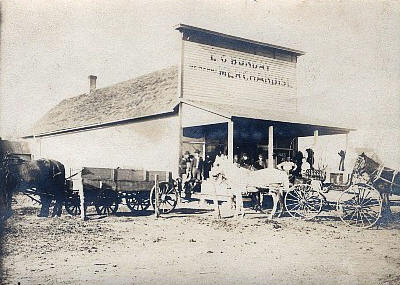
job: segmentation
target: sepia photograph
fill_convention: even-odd
[[[400,285],[400,2],[392,0],[240,0],[0,0],[0,285],[145,285],[149,284],[294,285]]]

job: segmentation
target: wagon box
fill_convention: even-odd
[[[174,209],[177,203],[178,197],[175,185],[172,181],[172,176],[171,172],[161,171],[145,171],[147,170],[100,168],[84,167],[81,173],[85,206],[95,206],[98,214],[105,214],[107,215],[116,213],[118,209],[118,205],[124,201],[128,207],[133,212],[138,212],[145,211],[150,205],[154,205],[153,200],[155,200],[155,176],[158,175],[159,179],[159,190],[161,209],[163,213],[168,213]],[[66,202],[66,208],[67,212],[73,215],[80,215],[80,197],[78,193],[74,193]]]
[[[83,187],[84,189],[91,188],[91,189],[96,188],[101,189],[99,188],[111,189],[115,190],[117,187],[116,182],[112,180],[100,180],[96,179],[94,180],[86,178],[83,178],[82,181]]]
[[[147,174],[147,180],[150,181],[155,181],[155,175],[159,175],[158,176],[159,181],[170,181],[172,179],[172,175],[171,172],[163,171],[148,171]]]
[[[158,175],[160,181],[170,181],[172,178],[172,174],[167,171],[156,171],[152,170],[148,171],[144,170],[124,169],[100,168],[84,167],[82,171],[82,178],[90,180],[98,181],[102,180],[102,181],[106,180],[121,181],[155,181],[155,175]]]
[[[83,179],[94,180],[94,181],[107,180],[114,180],[114,169],[106,168],[99,168],[85,167],[82,169],[82,173],[81,175]]]
[[[142,190],[148,191],[154,186],[154,182],[152,181],[116,181],[116,186],[119,192],[120,191],[144,191]]]
[[[147,171],[143,170],[125,169],[115,169],[115,180],[118,181],[146,181],[147,179]]]

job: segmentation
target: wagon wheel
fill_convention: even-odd
[[[178,198],[178,194],[176,189],[168,183],[166,182],[161,182],[160,184],[159,182],[160,194],[159,198],[160,208],[160,212],[161,214],[165,214],[169,213],[176,207]],[[150,194],[151,199],[150,200],[152,206],[154,209],[155,201],[155,187],[153,187]]]
[[[79,195],[75,194],[73,194],[72,197],[68,198],[65,202],[65,208],[68,214],[72,215],[73,216],[77,216],[81,214],[80,203],[80,199]]]
[[[104,189],[106,190],[101,191],[96,198],[95,204],[96,212],[100,215],[111,215],[116,213],[118,209],[119,200],[118,193],[114,191],[109,189]]]
[[[137,191],[128,194],[125,199],[128,207],[131,211],[132,212],[142,212],[146,210],[150,205],[150,200],[147,191]]]
[[[297,218],[309,220],[317,216],[321,212],[323,204],[323,196],[319,192],[314,190],[310,185],[306,184],[297,184],[290,188],[285,197],[284,201],[286,209],[291,216]]]
[[[364,184],[356,184],[351,186],[339,196],[337,203],[337,210],[339,211],[341,220],[348,225],[361,228],[367,228],[373,226],[379,219],[381,215],[382,201],[380,194],[376,189],[371,186]]]

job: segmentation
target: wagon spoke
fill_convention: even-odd
[[[299,191],[295,188],[294,187],[293,191],[290,192],[290,194],[294,197],[301,198],[301,195]]]
[[[364,209],[365,211],[374,213],[375,214],[377,215],[375,216],[379,216],[380,212],[376,211],[372,209]]]
[[[374,207],[378,206],[379,208],[380,202],[378,200],[370,198],[369,200],[368,198],[368,201],[360,205],[363,207],[367,208]]]
[[[365,219],[369,226],[370,223],[371,225],[371,223],[367,216],[361,211],[360,210],[360,215],[362,218],[362,222],[364,226],[364,219]]]
[[[361,211],[359,211],[358,214],[361,221],[362,226],[364,227],[364,221],[363,216]]]
[[[364,200],[361,204],[361,206],[368,206],[368,205],[373,203],[375,201],[371,198],[366,199],[368,200]]]
[[[286,197],[287,200],[294,201],[298,201],[299,199],[298,195],[297,198],[291,197],[289,196],[293,196],[292,193],[289,192]]]
[[[291,203],[287,202],[286,205],[289,206],[296,205],[299,203],[293,202],[289,202]]]
[[[302,205],[298,204],[291,209],[292,211],[297,210],[295,209],[302,207],[300,206]]]
[[[311,219],[318,215],[322,209],[322,205],[323,201],[319,193],[312,189],[311,185],[303,184],[299,184],[292,187],[290,191],[287,194],[284,201],[287,210],[291,216],[299,218],[307,219]]]
[[[349,211],[345,211],[345,216],[344,214],[343,218],[349,217],[351,213],[351,216],[352,214],[351,219],[354,215],[355,211],[355,209]]]
[[[358,225],[357,224],[357,211],[354,211],[353,214],[349,220],[350,224]]]
[[[166,210],[165,207],[165,203],[160,203],[160,209],[164,214]]]
[[[368,217],[368,213],[366,213],[362,212],[365,218],[368,222],[368,224],[372,224],[372,222]]]
[[[379,192],[374,188],[370,186],[361,184],[355,184],[349,189],[342,193],[338,200],[338,209],[342,209],[343,213],[340,218],[347,224],[362,228],[369,227],[375,224],[378,220],[380,216],[381,206],[381,198]],[[350,195],[354,196],[350,199],[346,200],[344,199]]]
[[[363,201],[366,200],[367,200],[367,199],[370,194],[370,192],[368,191],[365,196],[364,198],[363,196]],[[369,200],[370,200],[370,199],[369,198]]]
[[[313,204],[309,205],[311,204],[306,204],[307,207],[309,207],[309,209],[316,211],[318,211],[318,208],[314,205],[316,204]]]
[[[362,212],[367,216],[368,215],[370,217],[374,219],[377,219],[375,218],[379,217],[379,213],[377,212],[372,211],[373,212],[377,214],[378,215],[373,215],[369,212],[371,211],[365,211],[366,212]]]
[[[290,200],[286,203],[288,206],[291,205],[298,204],[298,200],[296,199],[289,198],[287,195],[286,200]]]

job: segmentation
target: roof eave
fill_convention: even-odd
[[[261,46],[280,50],[294,54],[297,56],[305,55],[305,52],[303,51],[298,50],[281,46],[271,44],[244,38],[230,35],[205,29],[188,25],[180,23],[174,27],[177,30],[183,32],[181,31],[187,30],[196,31],[201,33],[208,34],[216,36],[227,39],[239,41]]]
[[[318,124],[314,124],[307,122],[298,122],[284,121],[280,121],[272,119],[269,120],[264,118],[254,118],[237,115],[228,113],[229,112],[222,112],[208,107],[189,100],[181,99],[181,102],[189,105],[203,110],[229,119],[237,118],[241,118],[259,120],[267,121],[284,123],[293,124],[307,125],[314,126],[317,128],[325,128],[333,130],[335,130],[339,133],[348,133],[352,131],[356,131],[356,129],[342,126],[335,126],[332,124],[322,122],[322,123]]]
[[[82,130],[94,129],[111,126],[118,124],[124,124],[139,120],[148,119],[155,117],[169,115],[177,112],[176,107],[177,103],[171,111],[161,112],[139,117],[127,118],[125,119],[106,122],[88,125],[81,126],[72,128],[67,128],[55,130],[47,132],[44,132],[40,133],[21,137],[25,139],[26,139],[38,137],[42,137],[63,134],[73,132],[84,131]]]
[[[250,118],[238,115],[233,115],[232,118],[245,118],[257,120],[267,121],[274,122],[291,124],[306,125],[312,126],[317,128],[325,128],[333,130],[337,130],[339,132],[344,133],[348,133],[352,131],[356,131],[357,129],[341,126],[339,126],[324,122],[316,124],[308,122],[302,121],[304,122],[295,122],[287,120],[283,120],[269,119],[271,120],[260,118]]]
[[[216,110],[212,110],[209,108],[203,106],[194,102],[187,100],[186,100],[182,98],[181,100],[180,98],[180,102],[202,110],[207,112],[215,114],[225,118],[230,119],[233,117],[232,115],[227,113],[218,111]]]

